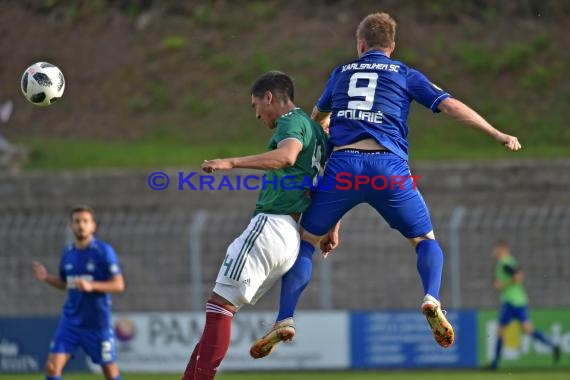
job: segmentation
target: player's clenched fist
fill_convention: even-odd
[[[520,150],[522,147],[517,137],[508,135],[503,133],[502,133],[498,136],[497,140],[507,148],[507,149],[515,151]]]
[[[323,237],[320,242],[320,247],[324,258],[326,258],[333,250],[337,248],[340,242],[339,237],[340,221],[335,224],[335,225],[328,233],[328,234]]]
[[[227,159],[215,159],[213,160],[206,160],[202,163],[201,167],[204,172],[211,173],[215,171],[216,170],[229,170],[233,169],[233,165],[231,160]]]
[[[34,276],[37,280],[44,281],[47,279],[48,274],[46,268],[40,263],[36,261],[33,261],[33,272]]]

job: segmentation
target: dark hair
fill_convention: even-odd
[[[250,93],[257,98],[262,98],[267,91],[271,92],[274,97],[281,101],[285,101],[289,100],[294,101],[294,85],[292,79],[285,73],[277,71],[271,71],[264,74],[255,81],[251,88]]]
[[[73,207],[69,214],[71,219],[73,219],[73,215],[80,212],[87,212],[91,214],[93,220],[95,221],[95,213],[93,209],[90,206],[86,205],[79,205],[74,207]]]
[[[365,17],[358,26],[356,31],[357,39],[365,41],[367,48],[389,48],[395,40],[396,28],[396,21],[387,13],[373,13]]]

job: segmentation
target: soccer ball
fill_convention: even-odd
[[[37,106],[49,106],[61,97],[65,88],[65,82],[63,74],[59,68],[47,62],[38,62],[27,68],[24,73],[21,80],[21,88],[24,95],[28,101]]]

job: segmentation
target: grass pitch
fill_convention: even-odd
[[[570,371],[505,371],[494,372],[474,371],[375,371],[359,372],[349,371],[327,372],[294,372],[220,373],[216,379],[223,380],[350,380],[455,380],[564,380],[570,379]],[[181,375],[173,374],[132,374],[126,373],[122,376],[124,380],[179,380]],[[40,374],[15,375],[5,374],[0,376],[0,380],[37,380],[45,378]],[[103,379],[100,375],[76,373],[64,374],[64,380],[88,380]]]

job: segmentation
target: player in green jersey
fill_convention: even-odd
[[[513,320],[517,320],[522,326],[523,331],[535,339],[552,348],[555,363],[559,361],[560,355],[560,347],[554,343],[539,331],[535,330],[529,316],[528,305],[528,297],[523,284],[523,274],[518,265],[517,261],[510,253],[510,246],[505,242],[497,242],[493,249],[493,255],[497,261],[495,287],[500,293],[501,310],[500,308],[498,335],[496,345],[495,356],[489,367],[492,369],[497,369],[500,361],[503,343],[503,338],[506,326]]]
[[[209,160],[202,163],[202,169],[209,173],[219,170],[229,170],[235,168],[259,169],[265,171],[253,218],[244,232],[230,244],[216,280],[212,295],[206,305],[206,321],[202,337],[196,346],[183,376],[183,380],[198,380],[213,379],[230,345],[232,316],[244,305],[253,304],[278,280],[291,268],[297,256],[300,243],[300,238],[297,224],[301,214],[310,203],[310,193],[325,163],[326,135],[320,125],[311,120],[303,111],[295,106],[293,82],[289,76],[280,72],[269,72],[260,77],[251,88],[251,98],[256,118],[262,120],[267,127],[275,131],[270,140],[267,152],[249,156]]]

